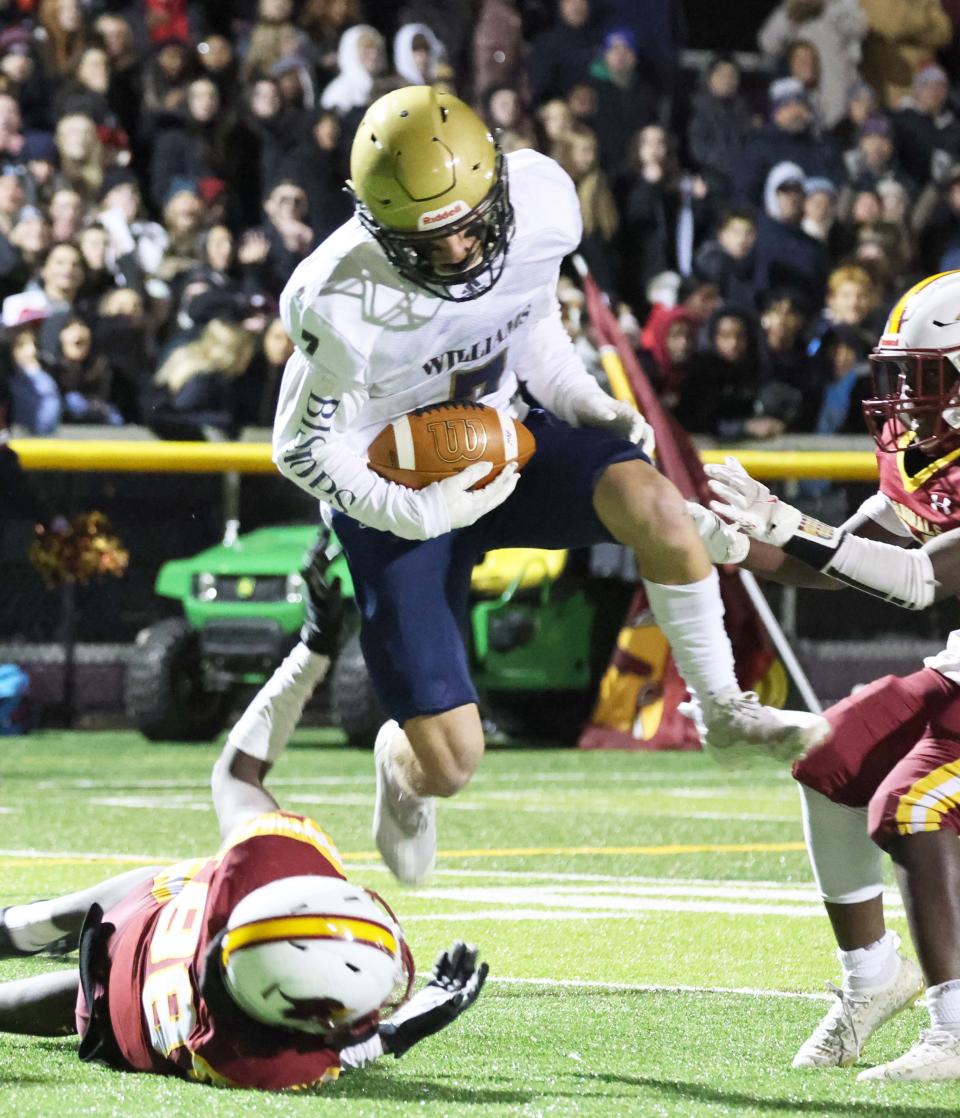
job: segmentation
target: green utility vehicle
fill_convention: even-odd
[[[130,720],[151,740],[208,741],[220,732],[250,689],[261,684],[296,640],[304,616],[306,587],[301,573],[318,530],[312,525],[261,528],[186,559],[167,562],[157,574],[156,593],[180,603],[181,612],[141,631],[126,674],[126,708]],[[624,610],[627,589],[621,584],[576,573],[568,552],[508,548],[488,553],[474,571],[467,641],[485,718],[507,733],[572,740],[586,714]],[[354,744],[370,746],[384,716],[374,695],[360,649],[356,611],[349,610],[342,643],[327,683],[329,715]],[[327,575],[349,602],[354,596],[345,556],[336,552]]]

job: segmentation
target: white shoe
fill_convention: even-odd
[[[391,772],[389,748],[394,735],[399,729],[398,722],[390,720],[382,726],[375,741],[374,754],[377,787],[372,834],[384,862],[397,879],[406,884],[414,885],[421,884],[429,877],[434,867],[437,841],[435,804],[432,797],[415,797],[400,789]]]
[[[913,1080],[940,1081],[960,1079],[960,1036],[943,1030],[929,1029],[922,1032],[920,1040],[905,1053],[893,1061],[862,1071],[857,1077],[857,1081],[898,1080]]]
[[[784,762],[792,762],[800,758],[811,748],[825,739],[830,732],[829,723],[820,714],[776,709],[762,705],[755,693],[731,688],[710,696],[706,702],[702,717],[704,749],[716,763],[726,766],[743,766],[760,757],[767,757]]]
[[[850,1067],[859,1056],[867,1040],[881,1025],[914,1003],[923,992],[924,982],[919,966],[912,960],[899,956],[898,974],[889,985],[877,991],[855,992],[828,984],[838,998],[791,1062],[794,1068]]]

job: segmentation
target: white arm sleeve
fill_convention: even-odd
[[[559,301],[554,299],[548,313],[532,326],[527,346],[516,367],[517,376],[543,406],[566,422],[577,425],[577,413],[576,402],[590,396],[609,397],[585,367],[562,323]]]
[[[281,473],[315,498],[369,526],[409,539],[426,539],[449,530],[441,496],[430,490],[415,491],[385,480],[371,470],[366,459],[349,445],[344,436],[368,396],[365,385],[350,377],[350,362],[361,363],[323,320],[293,298],[281,302],[284,325],[291,338],[300,343],[306,338],[313,351],[310,355],[298,348],[289,360],[283,376],[273,434],[273,459]]]
[[[895,545],[870,540],[844,533],[838,547],[826,565],[820,568],[825,573],[856,588],[881,597],[907,609],[922,610],[934,604],[937,582],[932,562],[927,552],[921,549],[909,550]]]

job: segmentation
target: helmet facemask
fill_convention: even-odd
[[[960,374],[956,362],[960,357],[960,351],[949,352],[916,349],[894,354],[883,352],[870,355],[873,376],[874,396],[863,401],[863,411],[868,428],[881,452],[895,452],[907,445],[925,452],[943,451],[960,442]],[[911,432],[914,438],[905,439]]]
[[[466,302],[485,294],[497,283],[505,265],[508,248],[514,232],[514,214],[509,198],[506,164],[497,147],[495,181],[490,191],[480,204],[456,220],[434,229],[403,231],[391,229],[377,222],[367,206],[354,194],[357,215],[362,225],[378,242],[393,266],[407,279],[436,297],[455,302]],[[434,263],[431,249],[438,241],[457,234],[476,237],[477,247],[461,265],[438,266]]]

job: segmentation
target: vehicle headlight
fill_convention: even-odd
[[[287,602],[291,604],[300,603],[303,599],[304,578],[298,573],[294,573],[287,576],[285,584],[285,597]]]
[[[195,578],[195,596],[202,601],[211,601],[216,600],[218,596],[218,592],[216,584],[216,577],[211,573],[199,573]]]

